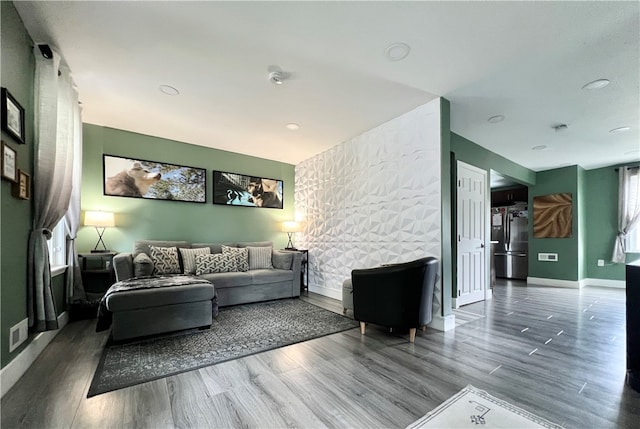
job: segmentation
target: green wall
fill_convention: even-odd
[[[187,240],[196,242],[273,241],[276,248],[285,247],[288,236],[279,230],[280,222],[294,219],[294,165],[184,143],[95,125],[83,124],[83,143],[82,210],[99,210],[114,211],[116,227],[107,229],[104,238],[106,244],[112,251],[131,252],[134,240],[143,239]],[[102,154],[144,159],[207,169],[207,204],[103,196],[103,175]],[[212,170],[219,170],[284,180],[284,210],[212,205]],[[80,252],[92,249],[98,240],[95,228],[81,227],[78,236],[78,248]]]
[[[0,261],[0,363],[3,368],[13,359],[32,341],[33,335],[13,352],[9,354],[9,328],[27,317],[27,254],[29,234],[32,226],[32,200],[22,200],[13,197],[11,193],[11,183],[5,180],[0,180],[1,209],[0,214],[0,236],[1,240]],[[2,131],[2,140],[17,152],[17,167],[30,174],[33,181],[34,132],[33,123],[33,108],[35,61],[32,51],[32,41],[11,1],[0,1],[1,36],[0,40],[1,86],[7,89],[25,110],[26,144],[20,145],[11,137]],[[60,275],[53,279],[53,290],[56,301],[57,314],[64,312],[64,276]]]
[[[580,167],[573,166],[538,172],[536,185],[529,188],[529,206],[533,209],[533,197],[558,193],[571,193],[573,202],[572,225],[572,233],[570,238],[534,238],[532,230],[534,222],[530,222],[529,234],[529,277],[543,278],[574,281],[580,280],[581,270],[580,254],[581,234],[580,230],[581,222],[584,217],[580,209],[585,205],[581,200],[582,189],[579,185],[579,181],[583,174]],[[540,252],[558,254],[558,262],[538,261],[537,256]],[[532,209],[530,216],[534,215]]]
[[[2,368],[26,346],[27,341],[15,351],[9,355],[9,329],[17,323],[27,317],[27,258],[28,238],[31,227],[32,211],[31,202],[14,198],[11,194],[11,183],[3,179],[0,183],[1,201],[1,267],[0,290],[1,312],[0,321],[1,325],[0,346]],[[35,63],[31,50],[31,41],[12,3],[2,1],[0,5],[1,25],[1,86],[7,88],[26,111],[26,145],[19,145],[9,136],[2,131],[2,140],[17,152],[18,167],[32,175],[33,122],[33,83]]]
[[[488,173],[492,169],[525,185],[532,185],[536,183],[536,172],[528,169],[495,153],[488,150],[465,138],[455,133],[451,133],[451,151],[454,155],[456,159],[486,170]]]
[[[611,263],[614,239],[617,234],[617,220],[618,174],[614,169],[623,165],[595,169],[586,171],[586,211],[586,240],[587,244],[584,259],[587,278],[618,280],[625,281],[625,266],[621,264],[615,264]],[[638,259],[640,255],[639,253],[628,253],[627,262]],[[606,264],[601,267],[597,266],[597,259],[603,259]]]

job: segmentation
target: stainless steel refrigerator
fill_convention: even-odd
[[[504,207],[495,207],[491,209],[492,213],[491,218],[491,239],[493,243],[496,278],[497,277],[516,279],[526,279],[528,274],[528,212],[526,206],[508,206]]]

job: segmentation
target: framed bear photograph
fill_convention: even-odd
[[[171,164],[167,163],[103,154],[103,187],[104,195],[111,196],[202,203],[206,203],[207,188],[206,183],[206,170],[201,168]]]

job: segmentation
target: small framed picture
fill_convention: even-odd
[[[12,193],[14,197],[26,200],[30,199],[31,190],[30,175],[22,170],[18,170],[18,179],[17,183],[14,183],[12,187]]]
[[[2,158],[1,159],[1,171],[2,178],[8,180],[12,182],[17,182],[18,178],[17,171],[17,152],[9,146],[3,141],[1,143]]]
[[[25,144],[25,110],[9,92],[6,88],[1,88],[1,116],[2,130],[6,132],[20,144]]]

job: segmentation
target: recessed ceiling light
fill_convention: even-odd
[[[615,128],[610,130],[610,133],[618,133],[625,132],[630,130],[630,127],[626,126],[621,127]]]
[[[556,124],[558,125],[553,125],[552,127],[556,132],[560,132],[565,130],[569,128],[568,127],[567,124]]]
[[[389,61],[398,61],[402,60],[407,57],[410,51],[410,47],[407,43],[397,42],[399,43],[394,43],[388,46],[385,51],[386,56]]]
[[[506,118],[502,115],[496,115],[491,117],[486,120],[490,123],[497,123],[501,122]]]
[[[176,96],[180,94],[179,90],[174,87],[167,85],[159,85],[159,90],[163,93],[167,95],[174,96]]]
[[[592,81],[586,84],[581,88],[584,90],[592,90],[599,89],[603,88],[609,84],[611,82],[607,79],[600,79]]]
[[[287,125],[286,123],[286,128],[293,131],[299,130],[300,127],[299,124],[293,123],[288,123]]]
[[[531,150],[538,151],[540,151],[548,149],[549,148],[545,145],[539,145],[531,148]]]

